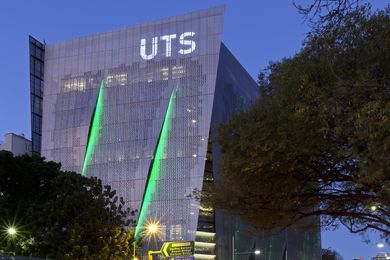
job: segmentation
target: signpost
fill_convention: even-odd
[[[190,256],[194,255],[194,241],[181,241],[179,242],[165,242],[162,247],[161,250],[163,256],[168,257]]]
[[[176,242],[165,242],[162,246],[160,251],[148,251],[148,256],[149,260],[152,260],[152,255],[155,254],[161,254],[165,257],[173,258],[180,257],[193,256],[194,254],[194,241],[178,241]]]

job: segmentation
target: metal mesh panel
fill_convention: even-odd
[[[206,151],[215,87],[217,67],[221,42],[220,36],[222,28],[223,8],[218,7],[158,21],[54,44],[46,45],[45,65],[46,63],[44,102],[43,106],[42,153],[47,159],[61,162],[64,169],[82,172],[90,125],[100,87],[100,82],[104,80],[104,97],[102,101],[102,118],[97,129],[98,135],[93,153],[87,163],[86,175],[99,177],[105,184],[110,184],[125,201],[126,205],[134,209],[140,209],[149,168],[162,125],[170,95],[178,85],[180,89],[174,102],[166,140],[167,144],[162,157],[157,186],[147,217],[157,219],[165,226],[160,238],[166,240],[180,239],[187,240],[194,240],[199,206],[197,202],[187,197],[195,189],[201,189],[202,184]],[[153,55],[153,37],[158,37],[157,52],[153,58],[146,60],[142,58],[141,38],[146,40],[145,54]],[[171,40],[171,53],[167,51],[167,41],[162,40],[161,36],[176,34]],[[195,32],[192,37],[182,35],[186,32]]]

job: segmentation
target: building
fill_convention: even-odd
[[[370,259],[375,260],[385,260],[390,259],[390,253],[378,253],[377,256],[376,256]]]
[[[3,144],[0,144],[0,151],[4,150],[12,152],[14,156],[18,156],[27,154],[31,156],[32,152],[32,150],[31,141],[26,138],[22,133],[22,135],[18,135],[13,133],[7,133],[4,135],[5,141]]]
[[[284,235],[269,237],[263,236],[249,237],[242,230],[239,221],[227,218],[212,209],[203,207],[200,202],[190,196],[194,191],[199,190],[212,181],[217,173],[220,157],[217,146],[212,141],[218,123],[228,120],[231,115],[248,107],[258,96],[257,86],[254,81],[221,41],[224,7],[216,7],[178,16],[53,44],[43,44],[30,36],[30,63],[33,152],[40,153],[49,160],[61,162],[64,170],[78,172],[86,176],[96,176],[116,190],[130,208],[139,210],[136,237],[141,236],[147,223],[155,221],[160,223],[159,236],[153,241],[145,241],[145,247],[158,249],[164,241],[196,241],[196,259],[237,259],[248,259],[253,248],[260,248],[267,259],[279,259],[288,246],[290,256],[305,256],[309,259],[319,259],[318,235],[301,237],[298,244],[296,237]]]

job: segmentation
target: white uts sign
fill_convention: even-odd
[[[165,41],[165,57],[170,57],[172,53],[172,42],[177,38],[177,34],[171,34],[169,35],[165,35],[158,37],[153,37],[151,47],[152,45],[151,52],[147,54],[146,51],[146,47],[147,43],[145,38],[141,39],[140,44],[140,53],[141,57],[145,60],[151,60],[157,55],[158,51],[159,41]],[[183,46],[177,53],[184,55],[192,53],[196,49],[196,42],[190,39],[196,34],[193,32],[183,32],[179,37],[179,43]]]

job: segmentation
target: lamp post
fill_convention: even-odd
[[[150,238],[156,235],[160,232],[161,226],[159,222],[157,221],[151,221],[147,223],[143,227],[143,233],[145,236]],[[135,236],[132,244],[133,248],[132,249],[132,260],[139,260],[139,259],[136,255],[137,238]],[[148,254],[149,256],[149,251],[152,252],[157,252],[155,251],[150,251],[149,249]]]
[[[138,260],[138,257],[136,255],[136,241],[137,243],[136,239],[134,239],[133,244],[133,255],[132,260]]]
[[[255,251],[241,252],[236,252],[235,245],[235,237],[233,234],[232,239],[232,260],[235,260],[237,255],[241,255],[252,254],[254,253],[256,255],[260,255],[261,253],[262,252],[258,249],[254,250]]]
[[[156,222],[151,222],[147,224],[146,228],[146,232],[147,236],[152,237],[156,235],[160,230],[160,225],[158,221]],[[151,260],[153,259],[153,254],[160,254],[161,252],[157,250],[148,250],[148,259]]]
[[[254,250],[256,251],[241,252],[235,252],[234,254],[235,256],[238,255],[254,254],[253,253],[256,255],[260,255],[261,251],[259,250]]]
[[[17,228],[14,226],[9,226],[4,229],[3,232],[5,232],[7,237],[7,247],[9,247],[10,252],[13,252],[13,254],[16,254],[16,237],[17,237],[19,232]]]

